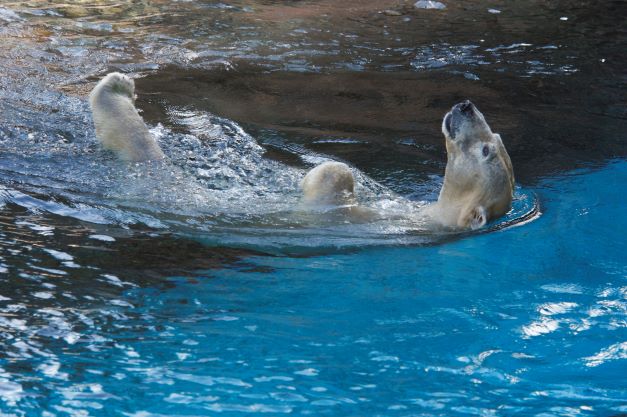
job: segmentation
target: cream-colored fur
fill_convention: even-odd
[[[349,167],[344,163],[332,161],[327,161],[310,170],[301,182],[301,186],[303,193],[303,199],[306,204],[333,205],[341,205],[352,204],[354,201],[354,177]]]
[[[490,220],[504,215],[511,207],[514,185],[514,176],[510,159],[499,135],[493,133],[480,112],[471,102],[467,101],[456,105],[444,117],[442,128],[445,137],[448,160],[445,171],[444,182],[437,202],[425,207],[422,214],[429,219],[429,224],[438,225],[449,228],[474,229],[482,227]],[[331,204],[343,204],[354,199],[354,180],[350,169],[344,164],[333,162],[326,162],[311,170],[302,182],[305,202],[322,201]]]
[[[443,185],[437,202],[429,211],[432,217],[444,226],[475,229],[483,226],[489,221],[505,214],[511,208],[514,186],[514,175],[510,158],[499,135],[492,132],[484,117],[469,100],[456,105],[445,115],[442,125],[442,131],[445,137],[447,153],[447,162]]]
[[[159,160],[164,158],[164,154],[142,119],[134,105],[134,81],[127,76],[116,72],[107,75],[97,84],[90,94],[89,99],[96,131],[96,135],[103,147],[116,153],[120,159],[131,161]]]

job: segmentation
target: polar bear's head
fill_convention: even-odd
[[[445,223],[463,227],[479,228],[489,220],[505,214],[511,206],[514,183],[514,176],[510,159],[499,135],[492,132],[484,117],[472,103],[468,100],[454,106],[443,118],[442,128],[445,138],[448,157],[443,187],[439,196],[438,205],[448,219]]]

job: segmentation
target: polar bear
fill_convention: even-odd
[[[510,210],[514,192],[514,175],[511,161],[500,136],[492,132],[483,115],[471,101],[467,100],[454,106],[444,117],[442,126],[447,152],[447,161],[443,185],[436,203],[427,209],[429,213],[436,221],[445,226],[476,229],[482,227],[490,220],[500,217]]]
[[[445,115],[442,125],[442,131],[445,137],[447,157],[444,180],[437,202],[427,206],[422,210],[421,215],[431,220],[430,224],[439,225],[447,228],[474,229],[482,227],[490,220],[502,216],[511,208],[514,186],[514,176],[511,161],[499,135],[492,132],[483,115],[469,100],[456,105]],[[346,204],[354,200],[354,181],[350,169],[344,164],[336,162],[326,162],[314,168],[304,179],[302,186],[306,201],[324,201],[337,204]]]
[[[476,229],[485,225],[489,220],[502,216],[510,209],[513,196],[514,176],[511,161],[499,135],[492,132],[479,110],[468,100],[454,106],[444,117],[442,125],[448,158],[442,187],[437,202],[425,207],[422,214],[436,224],[449,228]],[[97,84],[89,96],[97,137],[104,147],[113,151],[123,160],[134,161],[160,160],[165,158],[163,152],[149,131],[134,105],[134,81],[121,73],[110,73]],[[310,205],[355,205],[355,181],[351,169],[344,163],[328,161],[312,169],[301,182],[304,203]]]
[[[114,151],[122,160],[137,162],[151,160],[160,160],[164,158],[164,154],[142,119],[134,105],[134,83],[132,79],[125,75],[115,72],[107,75],[97,84],[90,94],[89,101],[92,112],[97,138],[104,148]]]

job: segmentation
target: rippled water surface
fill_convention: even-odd
[[[0,416],[183,416],[267,414],[362,416],[457,415],[619,415],[627,413],[627,272],[625,232],[627,81],[625,3],[620,1],[447,1],[444,9],[422,9],[407,1],[118,1],[34,1],[0,3]],[[512,211],[476,233],[428,233],[414,214],[437,196],[446,162],[440,120],[451,105],[467,97],[477,104],[494,130],[500,133],[513,161],[518,184]],[[97,145],[86,96],[99,77],[112,70],[127,72],[137,81],[137,106],[169,158],[167,162],[130,165],[119,162]],[[358,180],[359,203],[382,214],[368,222],[328,208],[312,211],[301,206],[298,185],[307,169],[328,158],[350,163]]]

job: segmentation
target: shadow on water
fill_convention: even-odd
[[[478,105],[495,131],[501,133],[513,161],[517,178],[524,182],[532,182],[544,175],[570,169],[582,164],[626,155],[627,146],[624,140],[625,106],[625,89],[619,85],[609,90],[600,83],[608,82],[602,63],[594,66],[603,75],[576,74],[565,77],[536,77],[522,78],[490,71],[476,71],[484,82],[472,81],[446,71],[424,73],[408,72],[342,72],[320,73],[271,72],[244,65],[227,70],[207,71],[183,71],[179,68],[165,69],[138,80],[139,103],[152,123],[167,122],[168,118],[164,109],[171,105],[203,109],[243,123],[266,146],[290,153],[288,143],[298,143],[315,152],[334,155],[348,161],[377,178],[376,172],[408,171],[409,176],[424,180],[430,175],[442,173],[446,158],[441,130],[441,119],[451,105],[469,97]],[[287,156],[281,160],[289,163],[291,159]]]
[[[173,276],[194,278],[200,275],[210,278],[212,270],[228,267],[244,272],[253,267],[242,259],[260,256],[261,253],[250,250],[210,247],[185,238],[165,233],[155,233],[148,228],[139,225],[126,230],[84,223],[62,216],[52,216],[44,220],[39,213],[10,204],[0,209],[0,246],[5,254],[0,260],[5,264],[4,273],[17,279],[25,274],[47,275],[58,278],[55,282],[60,290],[67,290],[77,285],[88,284],[105,271],[111,274],[123,276],[138,286],[159,284],[163,278]],[[13,287],[9,284],[3,294],[7,295]],[[64,277],[70,272],[72,278],[66,282]],[[86,287],[87,292],[92,291]]]
[[[504,138],[520,181],[528,184],[545,175],[571,169],[583,163],[600,162],[627,154],[624,126],[627,115],[627,79],[624,71],[627,61],[622,51],[627,39],[627,33],[621,19],[627,12],[624,1],[594,2],[564,1],[499,4],[487,2],[461,2],[449,5],[442,13],[417,10],[410,5],[392,7],[365,2],[354,8],[329,9],[334,2],[325,1],[279,6],[256,17],[274,22],[272,17],[298,15],[304,28],[334,27],[354,36],[336,42],[332,52],[325,49],[301,62],[301,67],[281,66],[290,56],[273,63],[274,56],[235,57],[226,68],[181,70],[180,66],[162,68],[139,81],[140,103],[153,123],[168,119],[162,109],[172,104],[208,110],[245,124],[266,146],[284,148],[275,142],[277,133],[288,142],[298,142],[315,151],[335,155],[354,164],[379,180],[399,183],[403,174],[419,181],[441,172],[446,158],[440,128],[442,116],[451,105],[468,97],[478,104],[493,127]],[[310,29],[308,36],[313,45],[325,45],[329,33]],[[288,162],[293,160],[284,153],[277,156]],[[355,62],[356,49],[363,64]]]

